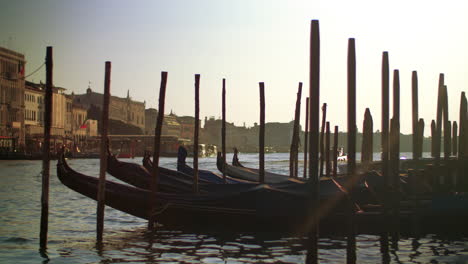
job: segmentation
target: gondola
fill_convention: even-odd
[[[261,184],[252,186],[248,185],[237,184],[224,186],[236,186],[237,190],[229,192],[225,191],[206,194],[174,194],[159,192],[155,194],[154,201],[156,221],[165,228],[183,230],[234,232],[285,232],[303,235],[310,231],[312,216],[317,214],[321,217],[320,230],[322,234],[330,233],[337,234],[342,234],[347,221],[343,211],[343,204],[339,194],[321,195],[318,209],[314,209],[312,196],[274,188],[269,185]],[[405,206],[400,208],[399,225],[401,233],[417,232],[419,235],[426,232],[439,233],[455,232],[459,234],[466,234],[467,230],[466,225],[468,218],[468,196],[464,194],[437,195],[426,201],[418,201],[411,207]],[[152,194],[147,190],[106,180],[105,187],[105,204],[115,209],[146,220],[151,207],[149,201]],[[98,178],[82,174],[69,167],[63,155],[59,159],[57,165],[57,176],[62,183],[69,188],[96,201],[98,185]],[[384,215],[374,212],[359,211],[355,207],[356,227],[358,233],[378,234],[384,231],[383,226],[388,222]]]
[[[152,164],[151,165],[150,170],[143,166],[135,163],[120,161],[115,156],[108,152],[108,161],[107,172],[114,177],[133,186],[144,189],[149,190],[150,188],[152,173],[151,174]],[[192,193],[194,188],[193,176],[177,171],[161,167],[159,167],[157,181],[158,190],[169,193]],[[199,179],[198,183],[200,192],[205,193],[219,191],[228,191],[237,190],[236,186],[220,186],[220,184],[209,181],[205,179]],[[148,167],[149,159],[146,155],[144,159]],[[250,183],[251,187],[256,183]]]
[[[274,231],[285,230],[296,231],[307,226],[311,215],[311,198],[309,194],[282,190],[263,184],[248,185],[238,184],[221,186],[236,186],[235,190],[228,191],[224,190],[207,194],[194,194],[190,193],[176,194],[158,192],[154,198],[157,222],[167,227],[185,228],[189,227],[223,229],[228,228],[234,230],[241,229],[266,230]],[[140,218],[147,219],[150,208],[149,202],[151,194],[148,190],[106,180],[105,189],[105,204],[113,208]],[[60,181],[69,188],[96,201],[98,183],[98,178],[85,175],[70,168],[62,154],[57,165],[57,174]],[[321,201],[334,201],[332,207],[340,205],[335,199],[337,194],[327,195],[320,195]]]
[[[357,175],[353,178],[349,177],[340,177],[335,179],[329,178],[323,178],[319,181],[321,192],[327,194],[331,194],[345,189],[352,197],[352,199],[358,202],[365,202],[382,200],[380,191],[383,182],[382,177],[378,174],[374,172],[367,172],[369,173]],[[267,183],[276,188],[303,193],[310,193],[311,189],[310,184],[305,184],[305,181],[288,178],[285,175],[275,174],[281,177],[277,182]],[[224,182],[221,176],[208,170],[199,170],[199,181],[201,190],[209,192],[215,189],[234,189],[226,186],[221,187],[209,183],[223,184]],[[187,155],[185,148],[179,146],[177,166],[179,172],[188,177],[193,177],[193,168],[187,165],[185,161]],[[227,171],[236,173],[235,175],[242,173],[246,179],[245,175],[258,179],[258,170],[238,170],[237,167],[226,165]],[[253,181],[227,176],[227,184],[234,184],[239,183],[246,184],[258,184],[257,180]],[[148,170],[152,170],[152,162],[148,154],[144,156],[143,163],[144,167]],[[222,159],[218,158],[218,162],[222,162]],[[345,185],[349,188],[344,187]]]
[[[238,179],[246,180],[254,182],[258,182],[259,178],[259,170],[257,169],[249,168],[241,166],[235,166],[229,165],[223,162],[223,160],[221,152],[218,152],[217,158],[217,162],[216,164],[219,171],[224,172],[231,177]],[[300,184],[305,182],[295,178],[291,178],[286,175],[279,174],[265,171],[265,178],[264,176],[265,183],[271,184],[278,183],[293,183]]]
[[[222,177],[223,176],[208,170],[200,170],[199,168],[198,172],[199,178],[209,181],[213,183],[220,183],[220,184],[224,183],[231,184],[254,183],[254,182],[230,177],[226,177],[226,183]],[[177,170],[188,175],[194,175],[194,170],[192,167],[188,166],[186,162],[186,158],[188,154],[186,148],[182,146],[179,146],[177,160]]]

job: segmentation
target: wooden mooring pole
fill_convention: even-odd
[[[434,152],[435,156],[436,164],[439,164],[440,157],[441,151],[441,147],[442,125],[442,117],[444,100],[443,97],[444,91],[443,93],[444,85],[444,74],[441,73],[439,76],[438,94],[437,103],[436,125],[435,142],[434,146],[435,148]]]
[[[449,121],[448,100],[448,95],[447,86],[443,85],[442,89],[443,93],[443,103],[442,107],[443,113],[443,119],[444,141],[444,159],[447,160],[449,159],[451,152],[451,122]]]
[[[356,66],[355,43],[355,39],[351,37],[348,41],[347,73],[347,127],[348,133],[347,144],[348,151],[347,149],[348,156],[347,165],[348,175],[352,178],[354,178],[356,171],[356,101]],[[356,244],[354,214],[354,203],[350,200],[348,201],[347,216],[347,263],[356,263]],[[348,190],[350,191],[354,186],[350,185]],[[351,180],[351,184],[353,184],[353,180]]]
[[[373,160],[373,122],[371,113],[369,108],[366,108],[364,116],[363,127],[363,137],[361,151],[361,161],[364,167],[366,168],[370,165]]]
[[[111,68],[111,62],[107,61],[105,64],[105,69],[104,92],[103,101],[101,133],[100,154],[100,169],[98,189],[97,196],[97,242],[101,243],[103,238],[104,220],[105,198],[106,170],[107,172],[107,152],[108,136],[109,114],[110,92]]]
[[[293,133],[292,140],[290,148],[290,173],[289,177],[297,178],[298,176],[298,164],[299,132],[300,110],[301,103],[302,87],[302,82],[300,82],[298,88],[296,104],[294,122]]]
[[[42,168],[42,182],[41,205],[40,235],[40,250],[45,251],[47,247],[48,233],[49,200],[50,160],[50,138],[51,134],[52,108],[53,101],[52,98],[53,76],[53,47],[46,47],[46,57],[45,61],[46,65],[46,80],[45,101],[44,124],[44,136]]]
[[[199,180],[198,161],[199,129],[200,128],[199,121],[199,92],[200,78],[200,74],[195,74],[195,122],[194,139],[193,158],[194,180],[194,193],[197,194],[199,193]]]
[[[412,75],[412,133],[413,131],[412,140],[412,150],[413,160],[417,160],[421,158],[419,155],[418,146],[419,138],[418,127],[419,127],[418,123],[419,119],[418,114],[418,79],[417,72],[413,70]]]
[[[318,245],[319,223],[318,209],[319,187],[318,145],[319,141],[319,125],[320,91],[320,49],[319,26],[319,20],[312,20],[311,23],[310,48],[310,67],[309,80],[310,116],[309,149],[310,153],[309,157],[309,176],[312,190],[311,191],[311,198],[314,202],[312,208],[313,208],[312,225],[309,235],[310,247],[306,260],[307,263],[318,263]]]
[[[393,118],[397,125],[397,126],[394,127],[399,129],[398,130],[394,136],[394,141],[389,143],[393,145],[395,153],[394,154],[396,159],[394,161],[395,163],[393,164],[394,168],[395,171],[399,171],[399,158],[400,154],[399,139],[399,134],[400,112],[400,85],[399,70],[395,69],[393,73]],[[394,174],[393,176],[394,182],[392,183],[397,184],[396,179]]]
[[[433,120],[431,122],[431,157],[435,158],[436,156],[436,147],[437,135],[436,122],[437,121]]]
[[[458,160],[462,160],[466,159],[467,155],[466,148],[467,150],[467,140],[466,136],[467,132],[467,109],[468,111],[467,100],[465,94],[465,92],[462,92],[461,95],[460,103],[459,116],[459,139],[458,146],[459,144],[458,151]]]
[[[400,85],[399,70],[395,69],[393,73],[393,117],[390,123],[390,166],[392,193],[391,197],[392,201],[392,226],[393,232],[392,236],[394,241],[398,241],[399,223],[399,205],[400,201],[399,196],[399,178],[400,156],[400,89]]]
[[[334,129],[334,137],[333,154],[333,177],[337,177],[337,167],[338,149],[338,126],[335,126]]]
[[[265,104],[264,83],[262,82],[259,83],[260,103],[260,119],[259,140],[259,181],[262,185],[265,181],[265,159],[264,155],[265,140],[264,135],[265,137]]]
[[[225,166],[226,162],[226,85],[224,77],[222,80],[222,153],[223,163],[223,167]],[[226,176],[225,169],[224,167],[222,173],[223,177],[224,183],[226,183]]]
[[[303,176],[305,180],[307,178],[307,174],[308,154],[308,137],[309,131],[308,133],[309,127],[309,97],[307,97],[306,100],[306,105],[305,122],[304,141],[304,163]]]
[[[457,189],[464,191],[468,188],[467,183],[468,181],[466,175],[467,167],[466,163],[467,159],[468,133],[468,121],[467,110],[468,112],[467,99],[464,91],[461,94],[459,116],[459,132],[458,153],[459,173],[457,174],[461,176],[457,178],[457,182],[460,187]]]
[[[155,212],[156,195],[157,189],[157,185],[159,174],[159,166],[160,148],[161,134],[164,116],[165,102],[165,98],[168,72],[161,72],[161,81],[159,95],[158,112],[158,116],[156,121],[155,134],[153,153],[153,166],[152,175],[150,183],[151,194],[150,199],[150,206],[148,226],[148,231],[154,231],[155,217],[156,219]]]
[[[319,171],[320,171],[319,175],[322,176],[324,171],[323,169],[325,160],[324,141],[325,128],[326,120],[327,105],[325,102],[322,106],[322,120],[320,138],[319,144],[320,156],[320,166]]]
[[[418,144],[417,148],[418,152],[418,157],[422,157],[423,148],[424,136],[424,129],[425,123],[423,118],[420,118],[418,124]]]
[[[390,185],[390,181],[388,173],[388,165],[389,143],[389,65],[388,52],[383,52],[382,63],[382,107],[381,134],[381,138],[382,158],[381,156],[382,164],[382,173],[385,185],[387,190]]]
[[[331,174],[331,168],[330,149],[330,122],[327,121],[326,123],[325,142],[325,173],[328,178]]]
[[[458,125],[456,121],[453,121],[452,128],[453,126],[452,133],[452,154],[453,156],[457,156],[458,152],[458,134],[457,136],[458,130]]]
[[[356,171],[356,68],[355,45],[355,39],[351,37],[348,41],[348,50],[347,83],[347,117],[348,143],[347,149],[348,158],[347,165],[348,175],[354,175]]]

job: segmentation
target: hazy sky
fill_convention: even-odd
[[[318,19],[320,24],[321,52],[321,103],[328,103],[327,118],[342,131],[346,130],[346,67],[348,38],[356,38],[358,127],[361,132],[365,107],[369,107],[374,118],[374,130],[380,129],[381,75],[381,59],[383,51],[388,51],[391,70],[399,68],[401,87],[401,129],[403,133],[411,133],[411,72],[417,69],[419,77],[420,117],[425,118],[425,135],[430,134],[430,121],[435,118],[437,89],[439,73],[444,73],[449,92],[449,118],[458,122],[460,94],[468,88],[468,1],[433,1],[325,0],[305,1],[283,0],[222,0],[82,1],[32,1],[3,1],[0,13],[0,45],[24,53],[27,60],[26,76],[44,62],[46,46],[54,46],[54,84],[68,89],[68,93],[84,93],[90,80],[93,90],[103,93],[104,61],[112,61],[112,76],[111,91],[113,95],[125,97],[128,89],[133,100],[146,101],[146,107],[157,107],[161,71],[168,71],[168,82],[166,99],[166,114],[172,110],[178,115],[194,115],[194,74],[201,74],[201,116],[221,117],[221,79],[227,79],[227,120],[238,125],[252,125],[259,120],[259,82],[265,82],[267,122],[286,122],[293,119],[298,82],[304,82],[301,119],[304,126],[305,99],[308,89],[310,20]],[[41,71],[27,79],[37,82],[45,79],[45,70]]]

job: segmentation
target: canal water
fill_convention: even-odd
[[[41,161],[0,161],[0,263],[304,263],[307,255],[307,240],[302,237],[284,237],[273,234],[242,234],[230,233],[227,225],[223,234],[188,233],[176,230],[159,229],[155,236],[151,236],[145,232],[147,222],[143,220],[106,207],[105,220],[104,246],[97,249],[95,237],[96,217],[96,202],[69,189],[60,183],[56,176],[55,165],[57,161],[51,161],[50,202],[48,248],[46,253],[39,253],[40,198],[41,192]],[[390,244],[389,253],[381,253],[380,236],[362,235],[357,237],[357,263],[468,263],[468,237],[449,237],[442,235],[429,234],[422,237],[402,237]],[[321,237],[319,241],[319,262],[324,263],[346,263],[346,237]],[[285,153],[266,154],[266,168],[271,172],[287,173],[289,155]],[[68,161],[71,167],[85,174],[99,176],[99,159],[77,159]],[[246,166],[257,167],[258,155],[250,154],[240,154],[240,160]],[[216,171],[215,158],[200,158],[200,168]],[[170,168],[176,168],[176,158],[161,158],[160,165]],[[141,158],[136,158],[129,161],[141,164]],[[119,181],[108,175],[107,180]],[[228,161],[233,156],[228,155]]]

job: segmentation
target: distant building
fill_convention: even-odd
[[[87,109],[83,106],[79,104],[73,103],[72,106],[72,125],[73,137],[75,142],[80,142],[85,140],[87,135],[86,131]]]
[[[0,47],[0,136],[4,138],[8,138],[9,143],[4,139],[0,144],[10,144],[9,149],[23,148],[25,143],[24,118],[24,90],[25,84],[24,77],[26,61],[24,55],[8,49]]]
[[[145,130],[145,102],[132,101],[128,91],[126,99],[114,96],[111,96],[109,104],[109,119],[112,120],[121,122],[121,123],[139,128],[141,135]],[[103,102],[103,94],[93,92],[89,85],[85,94],[74,95],[74,102],[83,106],[87,109],[90,118],[100,120]],[[93,111],[88,111],[92,108]]]
[[[178,138],[180,137],[181,126],[177,119],[177,116],[171,112],[170,114],[165,116],[163,120],[163,124],[162,128],[161,135],[168,136],[174,136]]]
[[[236,126],[232,123],[226,122],[226,146],[228,151],[232,151],[232,148],[236,147],[245,152],[253,152],[258,151],[259,130],[259,126],[256,122],[253,127],[249,128]],[[292,121],[287,123],[271,122],[265,124],[265,147],[269,148],[273,151],[280,151],[284,152],[289,150],[292,138],[293,128],[294,122]],[[205,118],[205,124],[202,135],[201,140],[203,143],[212,144],[217,146],[221,146],[221,136],[222,120],[211,117],[212,118]]]
[[[73,136],[73,95],[64,95],[65,97],[65,118],[64,127],[65,137],[71,139]]]
[[[26,81],[25,83],[24,96],[24,113],[25,135],[26,147],[28,151],[40,151],[40,142],[43,142],[44,138],[45,87],[45,84],[41,83],[37,84],[32,82]],[[54,148],[61,144],[70,143],[73,137],[72,125],[73,121],[72,106],[72,97],[64,93],[66,89],[61,87],[53,87],[52,92],[52,109],[51,132],[51,138],[54,143]]]
[[[25,107],[24,112],[24,116],[25,130],[26,138],[30,137],[37,136],[43,137],[44,129],[44,91],[40,85],[29,82],[26,82],[25,88],[24,99],[24,105]]]
[[[186,139],[193,142],[194,137],[195,123],[195,118],[191,116],[180,116],[182,117],[177,117],[177,119],[180,124],[180,138],[185,139]]]
[[[158,111],[157,110],[153,108],[148,108],[150,109],[145,109],[145,134],[148,135],[154,135],[156,124],[157,119],[158,115]]]

